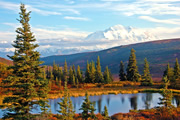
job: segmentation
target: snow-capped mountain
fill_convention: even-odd
[[[151,33],[150,32],[143,29],[134,28],[130,26],[126,27],[125,27],[121,25],[116,25],[114,26],[113,26],[103,31],[101,31],[95,32],[89,35],[84,39],[89,40],[109,40],[107,41],[112,40],[118,40],[124,43],[129,43],[127,44],[133,43],[149,41],[156,40],[159,38],[155,36]]]
[[[40,51],[41,57],[44,57],[52,55],[64,55],[77,53],[84,52],[96,51],[105,49],[113,47],[122,45],[126,45],[136,43],[149,41],[158,40],[158,37],[157,37],[151,33],[151,32],[141,28],[127,27],[125,27],[121,25],[115,25],[103,31],[100,31],[89,34],[90,35],[86,34],[87,35],[77,37],[77,35],[73,36],[67,35],[64,38],[63,35],[56,35],[49,37],[51,38],[43,39],[37,39],[38,41],[39,46],[36,51]],[[0,42],[0,57],[6,57],[7,54],[12,55],[14,50],[14,48],[10,45],[13,43],[9,42]]]

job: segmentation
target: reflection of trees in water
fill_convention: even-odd
[[[150,107],[153,95],[152,97],[152,93],[146,93],[145,96],[142,97],[142,99],[145,105],[145,109],[150,109]]]
[[[107,99],[108,108],[109,106],[110,100],[110,96],[108,94],[106,101]]]
[[[102,101],[102,97],[101,95],[97,102],[98,112],[101,113],[101,109]]]
[[[121,97],[121,99],[122,105],[124,103],[125,99],[122,95]]]
[[[180,105],[180,96],[176,95],[172,98],[174,99],[173,102],[175,99],[176,105],[178,108]]]
[[[132,109],[137,110],[137,96],[134,96],[130,98],[130,102],[131,106]]]

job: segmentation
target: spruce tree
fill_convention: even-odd
[[[86,92],[84,101],[80,109],[78,110],[83,110],[82,115],[82,117],[84,120],[88,120],[88,118],[93,118],[91,117],[95,115],[93,115],[95,110],[93,106],[93,103],[89,100],[89,96],[87,92]]]
[[[140,81],[140,75],[138,71],[137,63],[136,59],[135,50],[133,49],[131,49],[131,53],[129,59],[127,70],[127,80],[132,81],[137,81],[135,82]]]
[[[40,58],[40,53],[35,50],[38,46],[38,44],[32,44],[36,41],[35,37],[31,31],[31,28],[29,23],[30,19],[30,12],[27,12],[24,4],[21,4],[20,7],[19,20],[18,18],[19,23],[20,21],[21,27],[17,28],[16,31],[17,35],[15,40],[13,46],[15,49],[14,55],[12,56],[7,56],[13,61],[14,65],[10,67],[13,71],[11,75],[5,80],[3,82],[4,86],[10,90],[8,91],[12,93],[12,95],[4,98],[3,102],[6,108],[7,113],[4,117],[16,119],[30,120],[31,116],[30,112],[34,107],[34,106],[38,104],[39,105],[46,108],[46,103],[45,99],[47,94],[46,94],[48,90],[47,87],[48,81],[43,79],[43,68],[39,65],[43,62],[39,60]],[[36,98],[41,98],[37,100],[33,99]]]
[[[54,79],[55,81],[58,75],[58,68],[57,63],[56,65],[54,60],[53,64],[53,68],[52,72],[54,77],[53,77]]]
[[[76,72],[75,65],[73,63],[73,68],[72,66],[74,76],[76,76]]]
[[[73,120],[73,118],[75,111],[73,109],[72,100],[71,102],[70,96],[68,92],[67,83],[67,81],[65,81],[64,88],[64,95],[62,99],[61,98],[62,101],[58,103],[60,105],[60,109],[61,110],[57,111],[63,115],[60,117],[60,119],[65,120]]]
[[[105,118],[106,119],[110,119],[108,118],[109,116],[107,106],[105,104],[104,108],[104,112],[103,115]]]
[[[91,83],[95,83],[95,75],[96,71],[95,67],[95,63],[93,61],[89,64],[90,74],[90,81]]]
[[[124,65],[122,61],[121,60],[120,65],[119,78],[121,81],[126,81],[127,79],[126,75],[124,71]]]
[[[69,82],[68,80],[69,84],[73,84],[73,78],[74,74],[73,76],[73,70],[71,66],[70,65],[69,72]]]
[[[91,81],[90,74],[90,70],[88,60],[87,62],[85,75],[85,83],[90,83]]]
[[[95,82],[98,83],[102,83],[103,81],[103,76],[101,70],[100,60],[99,56],[98,56],[96,64],[96,68],[95,77]]]
[[[164,89],[168,89],[168,87],[170,83],[169,78],[168,80],[167,76],[164,76],[162,80],[163,81],[163,85]]]
[[[83,82],[83,78],[80,67],[78,64],[77,71],[77,78],[79,83],[83,83],[84,81]]]
[[[163,89],[162,94],[163,98],[158,98],[160,99],[160,103],[157,104],[162,105],[167,108],[172,108],[172,103],[171,105],[172,97],[172,91],[167,89]]]
[[[144,86],[148,85],[152,85],[152,81],[153,83],[152,79],[149,69],[149,64],[146,58],[144,60],[144,69],[142,77],[142,85],[146,85]]]
[[[68,73],[67,63],[65,59],[64,67],[63,76],[63,82],[67,81]]]
[[[164,70],[163,78],[166,77],[167,77],[168,81],[170,82],[170,86],[173,88],[177,87],[176,86],[176,83],[174,82],[176,82],[174,78],[173,68],[171,68],[169,64],[168,62],[165,72]]]
[[[174,67],[174,81],[179,82],[176,80],[180,80],[180,69],[177,57],[176,60]]]
[[[107,65],[103,75],[104,79],[104,83],[107,84],[112,82],[111,79],[108,67]]]

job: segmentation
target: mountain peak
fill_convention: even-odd
[[[89,40],[117,40],[122,42],[118,45],[121,45],[121,43],[128,44],[135,43],[139,42],[150,41],[158,39],[158,38],[148,31],[142,30],[144,29],[137,28],[131,27],[133,26],[128,26],[126,27],[122,25],[118,24],[116,25],[115,25],[103,31],[96,32],[89,35],[84,39]]]

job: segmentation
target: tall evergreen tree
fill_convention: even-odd
[[[83,83],[84,81],[83,82],[83,78],[80,67],[78,64],[77,71],[77,78],[79,82],[79,83]]]
[[[177,57],[176,60],[174,67],[174,78],[175,80],[179,78],[180,80],[180,69]]]
[[[65,81],[64,88],[64,97],[63,97],[61,102],[57,103],[60,105],[60,110],[58,112],[62,114],[61,118],[60,116],[60,119],[65,120],[73,120],[73,118],[75,111],[72,109],[74,109],[72,103],[71,99],[70,98],[70,94],[69,96],[67,85],[67,81]]]
[[[146,58],[144,60],[144,69],[142,77],[142,85],[152,85],[152,81],[153,83],[152,79],[149,69],[149,64]]]
[[[73,63],[73,68],[72,66],[74,76],[76,76],[76,72],[75,65]]]
[[[167,78],[170,82],[171,83],[175,82],[173,78],[174,74],[173,72],[173,68],[170,67],[169,63],[168,63],[165,71],[164,72],[163,77],[167,76]]]
[[[16,119],[20,119],[27,120],[31,119],[30,111],[34,108],[34,105],[38,104],[43,107],[44,107],[46,102],[45,99],[47,94],[46,94],[48,90],[47,87],[48,81],[43,79],[43,70],[40,64],[42,64],[42,61],[39,61],[40,57],[40,53],[35,50],[38,46],[37,44],[32,44],[36,41],[35,37],[31,31],[31,28],[29,23],[30,17],[30,12],[27,12],[24,4],[21,4],[20,7],[19,20],[18,18],[19,23],[20,21],[21,27],[17,28],[16,31],[17,35],[15,40],[13,46],[15,49],[14,55],[8,57],[13,61],[14,65],[10,67],[13,70],[12,75],[10,75],[6,80],[2,81],[6,88],[9,88],[9,92],[11,92],[12,96],[5,97],[3,101],[3,102],[6,107],[6,109],[7,113],[5,117]],[[35,98],[41,98],[37,100],[33,100]]]
[[[138,71],[138,68],[136,64],[137,64],[136,58],[135,51],[134,49],[131,49],[131,53],[129,59],[127,70],[127,80],[132,81],[140,81],[140,75]]]
[[[55,81],[58,76],[58,68],[57,63],[56,65],[54,60],[53,64],[53,68],[52,72],[54,77],[53,77],[54,79]]]
[[[93,83],[95,82],[95,75],[96,71],[95,67],[95,63],[93,61],[89,64],[90,74],[90,82]]]
[[[66,59],[64,65],[63,77],[63,81],[64,83],[67,79],[68,75],[68,69]]]
[[[88,120],[88,118],[93,118],[91,117],[95,115],[93,115],[95,110],[93,104],[89,99],[89,96],[87,92],[86,92],[84,101],[80,109],[78,110],[83,110],[82,114],[82,118],[85,120]]]
[[[103,76],[101,70],[100,60],[99,56],[98,56],[96,64],[96,68],[95,77],[95,82],[98,83],[102,83],[103,81]]]
[[[85,83],[90,83],[91,81],[90,74],[90,70],[88,60],[87,62],[85,75]]]
[[[69,72],[69,82],[68,80],[69,84],[73,84],[73,78],[74,74],[73,76],[73,70],[71,66],[70,65]]]
[[[107,84],[113,82],[111,80],[110,73],[108,67],[107,65],[103,75],[104,79],[104,83]]]
[[[126,81],[127,79],[126,75],[124,71],[124,65],[122,61],[121,60],[120,65],[119,78],[121,81]]]

